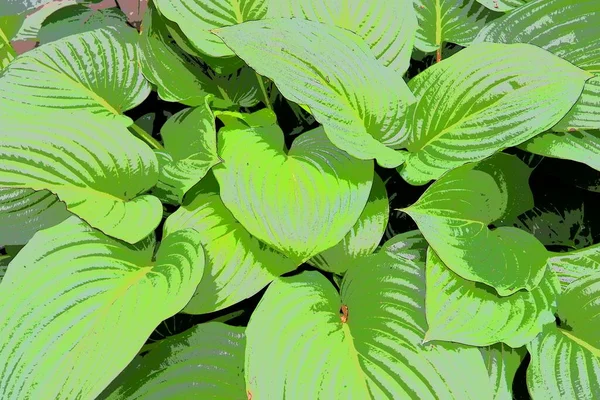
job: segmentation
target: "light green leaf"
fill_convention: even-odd
[[[450,42],[465,46],[471,43],[482,27],[502,14],[488,10],[475,0],[414,0],[414,6],[418,20],[418,28],[416,34],[415,46],[426,53],[439,50],[444,42]]]
[[[268,0],[155,0],[154,3],[162,15],[176,23],[195,48],[211,57],[233,57],[234,53],[216,36],[212,34],[213,29],[239,24],[245,21],[258,20],[262,19],[267,13]]]
[[[54,110],[44,112],[1,115],[0,120],[0,188],[47,190],[57,195],[66,205],[68,210],[82,218],[91,225],[109,235],[131,243],[141,240],[156,228],[162,218],[162,205],[156,197],[143,194],[156,184],[158,177],[158,163],[152,150],[138,139],[130,135],[119,121],[81,111],[77,113],[65,111]]]
[[[110,28],[105,28],[70,36],[32,50],[18,57],[0,75],[0,104],[3,108],[7,107],[23,109],[26,103],[29,107],[51,109],[87,110],[92,113],[115,119],[126,125],[131,125],[131,119],[121,113],[140,104],[150,92],[150,86],[143,77],[137,61],[136,43],[137,39],[135,33],[124,35]]]
[[[497,344],[497,345],[481,348],[480,349],[489,373],[490,379],[494,394],[492,400],[513,400],[512,387],[513,381],[518,368],[526,352],[524,349],[513,349],[503,344]]]
[[[536,337],[542,330],[544,325],[553,324],[555,320],[556,298],[561,291],[559,281],[551,270],[546,270],[545,274],[538,286],[530,291],[519,291],[509,296],[501,297],[489,286],[463,279],[446,267],[435,253],[430,248],[427,260],[427,281],[426,300],[427,318],[429,329],[426,335],[426,340],[431,341],[436,340],[453,342],[476,346],[485,346],[502,342],[514,348],[524,346]]]
[[[390,148],[400,143],[400,129],[407,105],[414,102],[414,98],[399,74],[381,64],[363,40],[355,34],[344,29],[316,22],[298,19],[272,19],[263,21],[248,22],[235,26],[220,29],[215,32],[238,55],[260,74],[274,81],[280,91],[288,100],[307,106],[317,121],[324,125],[325,132],[333,144],[359,159],[376,159],[380,165],[390,168],[400,165],[404,159],[404,153]]]
[[[576,280],[568,286],[560,298],[559,309],[559,316],[561,320],[561,326],[565,326],[567,330],[574,334],[579,339],[584,341],[596,349],[600,349],[600,338],[598,335],[598,326],[600,326],[600,271],[597,270],[592,273]]]
[[[589,72],[594,74],[594,78],[587,81],[580,99],[569,112],[553,129],[560,131],[587,129],[600,129],[600,114],[597,110],[600,103],[600,46],[598,46],[598,26],[600,26],[600,8],[597,0],[556,0],[552,1],[542,0],[534,0],[487,25],[478,35],[475,42],[529,43],[540,47]]]
[[[496,11],[504,12],[509,11],[522,6],[531,0],[476,0],[481,4],[491,10]]]
[[[535,137],[527,142],[523,143],[520,147],[525,150],[540,155],[570,160],[583,163],[599,171],[600,171],[600,131],[595,130],[585,131],[583,130],[578,132],[558,133],[553,133],[549,132]]]
[[[399,234],[386,241],[379,251],[380,253],[384,253],[393,258],[401,257],[408,261],[412,261],[425,260],[428,246],[427,242],[419,230],[414,230]]]
[[[132,30],[133,28],[127,25],[127,18],[119,8],[108,8],[95,10],[86,5],[76,4],[57,10],[44,20],[37,35],[38,40],[42,44],[48,43],[70,35],[89,31],[110,26],[115,28],[119,32],[127,33],[122,31]]]
[[[185,109],[172,116],[161,128],[161,136],[164,142],[164,151],[157,151],[167,162],[162,165],[158,182],[152,193],[167,203],[180,204],[186,192],[202,179],[211,168],[220,162],[217,151],[215,118],[209,106],[209,98],[206,98],[204,104],[198,107]]]
[[[243,376],[245,341],[244,328],[230,326],[220,323],[210,322],[197,325],[185,332],[162,340],[146,355],[137,357],[102,394],[98,399],[115,400],[136,400],[191,399],[195,398],[208,399],[246,399],[245,381]]]
[[[468,164],[447,173],[440,179],[432,184],[414,205],[402,210],[413,218],[429,244],[448,268],[465,279],[483,283],[494,288],[502,296],[507,296],[521,289],[533,290],[543,278],[548,253],[542,244],[531,234],[513,227],[502,227],[490,229],[489,224],[503,217],[510,203],[512,186],[502,184],[507,180],[501,175],[494,177],[483,171],[478,169],[476,164]]]
[[[479,350],[453,344],[421,345],[426,326],[424,304],[424,267],[399,256],[395,259],[383,253],[365,257],[361,265],[348,271],[343,284],[341,297],[325,277],[316,272],[307,272],[288,278],[281,278],[272,283],[251,318],[247,329],[246,376],[247,389],[253,398],[277,399],[285,397],[291,399],[388,399],[397,398],[434,399],[442,398],[475,399],[491,398],[488,375]],[[265,330],[267,324],[277,326],[279,329]]]
[[[301,18],[333,25],[350,30],[362,38],[371,47],[377,58],[385,65],[402,74],[408,69],[411,54],[417,27],[417,21],[413,6],[413,0],[400,0],[394,1],[376,0],[366,3],[361,0],[337,0],[333,1],[315,0],[271,0],[267,16],[275,18]]]
[[[205,249],[206,259],[205,273],[192,298],[183,311],[192,314],[200,314],[213,312],[226,308],[254,295],[279,275],[292,271],[299,265],[300,261],[287,258],[264,244],[254,237],[239,223],[225,206],[219,195],[219,186],[210,172],[187,196],[183,205],[166,220],[164,231],[165,237],[181,229],[192,228],[199,232],[201,242]]]
[[[472,161],[479,161],[505,148],[515,146],[550,128],[563,117],[577,100],[585,82],[592,75],[533,45],[480,43],[462,50],[450,58],[427,69],[409,82],[409,86],[418,100],[412,111],[412,117],[407,118],[408,139],[405,144],[410,152],[401,173],[402,177],[413,185],[424,184],[433,179],[437,179],[446,171]],[[538,67],[531,68],[532,63]]]
[[[7,67],[10,62],[15,58],[16,54],[10,42],[10,40],[7,34],[4,30],[2,26],[0,26],[0,72]]]
[[[38,35],[44,21],[54,13],[65,7],[77,4],[79,0],[53,0],[27,14],[25,13],[23,22],[13,40],[24,41],[29,41],[38,42]]]
[[[340,242],[358,220],[368,200],[374,174],[372,161],[358,160],[341,151],[328,141],[321,127],[307,132],[296,138],[290,150],[286,152],[283,133],[277,124],[246,128],[231,127],[220,130],[218,138],[219,154],[223,162],[212,169],[220,186],[221,196],[225,205],[239,222],[254,236],[277,249],[289,257],[305,261]]]
[[[54,1],[52,0],[4,0],[0,5],[0,16],[20,14],[20,13],[36,8],[45,4]]]
[[[148,239],[135,246],[126,245],[102,234],[75,217],[71,217],[59,225],[37,233],[22,252],[13,259],[0,286],[0,398],[54,399],[95,398],[120,372],[133,358],[157,325],[180,310],[191,296],[202,275],[204,260],[202,249],[196,233],[192,230],[181,231],[163,240],[153,263],[153,239]]]
[[[580,278],[588,276],[595,273],[600,272],[600,244],[596,244],[583,249],[562,253],[555,253],[549,258],[548,265],[557,275],[562,285],[563,289],[567,288],[572,282]]]
[[[346,235],[343,240],[333,247],[319,254],[308,261],[312,265],[318,268],[338,274],[344,274],[352,262],[364,256],[371,254],[378,246],[383,236],[388,221],[389,213],[389,205],[385,185],[379,176],[375,173],[371,192],[368,201],[358,220],[352,229]]]
[[[38,230],[47,228],[56,225],[71,215],[66,209],[65,205],[59,201],[57,197],[48,191],[35,191],[28,189],[20,189],[0,188],[0,245],[25,245]]]

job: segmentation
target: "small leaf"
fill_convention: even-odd
[[[180,310],[191,296],[202,275],[204,260],[203,252],[196,233],[192,230],[181,231],[165,239],[157,251],[156,262],[152,261],[154,240],[148,239],[134,246],[121,243],[102,234],[75,217],[71,217],[59,225],[37,233],[22,252],[13,259],[0,287],[0,398],[59,399],[94,398],[108,385],[133,358],[157,325]]]
[[[414,98],[399,74],[383,66],[374,56],[371,50],[360,37],[344,29],[312,21],[282,18],[262,21],[254,21],[220,29],[215,32],[239,56],[261,75],[273,80],[283,95],[289,100],[307,106],[317,121],[324,125],[325,132],[333,144],[357,158],[366,160],[376,158],[379,164],[389,168],[399,166],[404,160],[404,153],[392,149],[399,141],[400,129],[407,105],[413,102]]]
[[[211,322],[197,325],[183,333],[169,337],[161,341],[146,355],[137,357],[97,399],[118,400],[162,398],[244,399],[246,395],[245,384],[243,376],[245,341],[244,328],[230,326],[220,323]]]

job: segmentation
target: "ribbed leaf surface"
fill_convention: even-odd
[[[494,395],[491,399],[496,400],[513,400],[512,387],[515,375],[525,353],[524,349],[518,350],[513,349],[503,344],[480,348],[480,349],[489,373],[490,381]]]
[[[564,290],[570,283],[578,279],[600,271],[600,243],[586,248],[574,251],[563,253],[557,253],[549,259],[549,267],[553,269],[557,275]]]
[[[19,14],[25,11],[36,8],[54,0],[3,0],[2,4],[0,4],[0,16],[8,15],[12,15]]]
[[[480,3],[491,10],[496,11],[504,12],[509,11],[522,6],[531,0],[476,0]]]

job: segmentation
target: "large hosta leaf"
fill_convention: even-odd
[[[549,51],[579,67],[594,74],[595,77],[587,82],[581,97],[573,108],[553,129],[560,131],[591,128],[600,129],[600,114],[598,110],[600,103],[600,46],[598,46],[598,26],[600,26],[600,6],[596,0],[552,0],[535,0],[511,12],[489,24],[481,31],[476,39],[477,42],[530,43]]]
[[[56,196],[47,191],[35,191],[28,189],[22,189],[0,188],[0,245],[25,245],[38,230],[54,226],[70,216],[64,204],[60,202]]]
[[[524,349],[516,350],[509,347],[503,344],[480,348],[480,349],[490,377],[490,381],[494,395],[491,399],[496,400],[513,400],[512,387],[514,378],[525,353]]]
[[[91,225],[110,235],[131,243],[141,240],[156,228],[162,216],[162,205],[156,197],[142,194],[156,184],[158,177],[158,163],[152,150],[138,139],[130,135],[120,122],[85,112],[74,113],[55,110],[36,113],[3,114],[0,118],[0,187],[18,189],[47,190],[57,195],[66,205],[68,210],[79,216]]]
[[[563,253],[555,253],[548,259],[549,266],[557,275],[564,289],[575,280],[595,273],[600,272],[600,243],[580,250]]]
[[[429,243],[446,266],[464,279],[484,283],[495,288],[501,296],[509,295],[523,288],[531,290],[537,286],[543,277],[548,253],[542,244],[531,234],[513,227],[502,227],[490,229],[489,224],[501,218],[505,213],[512,195],[511,186],[504,184],[507,178],[501,173],[494,177],[478,168],[476,164],[469,164],[449,172],[429,187],[416,203],[403,210],[413,218]]]
[[[317,121],[323,124],[327,135],[333,144],[355,157],[362,159],[376,159],[383,167],[396,167],[404,160],[404,154],[389,147],[399,143],[400,128],[407,105],[415,100],[400,75],[382,65],[362,39],[355,34],[344,29],[317,22],[298,19],[274,19],[251,22],[217,30],[217,34],[245,61],[260,74],[272,79],[284,96],[291,101],[308,106]]]
[[[153,193],[166,202],[180,204],[186,192],[202,179],[213,166],[220,162],[217,151],[215,118],[208,104],[208,99],[205,99],[204,104],[194,108],[185,109],[172,116],[161,128],[161,136],[164,142],[164,150],[157,151],[157,155],[162,159],[159,180]]]
[[[444,172],[468,162],[481,160],[504,148],[517,145],[550,128],[564,116],[580,96],[584,83],[592,75],[533,45],[523,44],[507,45],[503,44],[481,43],[472,46],[429,68],[408,83],[418,100],[407,119],[409,136],[405,144],[410,153],[400,174],[411,184],[422,184],[440,177]],[[533,62],[537,67],[531,68]]]
[[[211,33],[214,29],[242,23],[242,22],[262,19],[266,15],[268,0],[155,0],[154,2],[160,13],[170,20],[176,22],[183,33],[191,42],[195,48],[211,57],[233,57],[234,53],[216,36]]]
[[[595,169],[600,171],[600,131],[596,130],[583,131],[583,130],[578,132],[556,133],[545,133],[534,138],[526,142],[520,147],[535,154],[582,162]]]
[[[372,161],[356,160],[330,143],[321,127],[305,133],[296,138],[290,150],[286,153],[283,133],[272,118],[271,125],[241,128],[234,126],[220,130],[218,138],[219,154],[224,161],[212,169],[219,183],[222,201],[239,222],[253,235],[292,258],[304,261],[340,242],[357,221],[368,200],[374,174]]]
[[[70,36],[53,42],[30,51],[18,57],[0,74],[0,104],[3,108],[8,107],[23,108],[24,105],[55,110],[63,109],[76,110],[82,109],[113,119],[117,119],[126,125],[131,125],[131,118],[122,115],[122,112],[133,108],[144,100],[150,92],[150,86],[142,75],[137,58],[137,38],[134,31],[118,32],[110,28],[105,28]]]
[[[408,67],[413,44],[417,27],[417,21],[413,6],[413,0],[399,0],[391,2],[384,0],[376,0],[366,3],[361,0],[336,0],[332,1],[316,0],[271,0],[267,16],[278,18],[289,18],[296,17],[330,24],[353,31],[362,38],[372,49],[378,59],[385,65],[401,73],[405,72]],[[395,18],[390,18],[391,14]]]
[[[191,296],[202,275],[204,260],[202,249],[196,233],[192,230],[181,231],[165,239],[162,243],[153,262],[153,240],[148,239],[135,246],[126,245],[102,234],[75,217],[71,217],[59,225],[37,233],[22,252],[13,259],[0,286],[0,397],[8,399],[54,399],[95,398],[133,358],[157,325],[180,310]]]
[[[502,298],[488,286],[461,278],[444,265],[439,258],[430,248],[427,260],[427,281],[426,300],[427,318],[429,329],[426,336],[427,340],[443,340],[477,346],[484,346],[502,342],[514,348],[523,346],[535,338],[542,330],[544,325],[555,322],[554,313],[556,309],[555,299],[560,291],[560,284],[553,271],[547,270],[539,285],[530,291],[520,291]]]
[[[254,237],[239,223],[225,206],[219,195],[219,186],[211,173],[197,186],[189,192],[183,205],[166,220],[164,233],[165,237],[181,229],[192,228],[198,231],[206,253],[206,266],[204,275],[194,295],[183,311],[194,314],[214,312],[235,304],[255,294],[280,275],[292,271],[300,264],[299,260],[290,259],[270,248]]]
[[[561,321],[560,328],[550,327],[528,346],[532,358],[527,373],[528,388],[533,398],[562,399],[581,399],[592,400],[600,397],[600,339],[597,328],[600,324],[600,273],[596,273],[580,278],[569,285],[559,300],[559,316]]]
[[[30,10],[51,2],[55,0],[4,0],[0,5],[0,16],[9,15],[13,15],[22,13],[22,12]]]
[[[464,46],[470,44],[481,29],[485,24],[501,15],[484,7],[475,0],[413,0],[419,24],[417,29],[415,46],[426,53],[439,50],[444,42],[456,43]]]
[[[491,398],[488,374],[478,349],[451,344],[421,345],[426,328],[424,304],[425,280],[422,262],[414,263],[401,256],[392,257],[384,252],[364,258],[364,262],[348,271],[343,284],[341,297],[325,277],[315,272],[308,272],[292,277],[279,279],[270,286],[250,320],[247,330],[246,375],[247,389],[253,398],[277,399],[281,398],[298,399],[435,399],[442,398],[475,399]],[[273,330],[264,330],[268,323],[280,327]]]
[[[160,342],[146,355],[137,357],[102,394],[98,399],[114,400],[157,399],[191,399],[195,398],[210,399],[244,399],[246,395],[245,384],[243,375],[245,342],[244,328],[228,326],[224,324],[212,322],[198,325],[181,334],[169,337]]]

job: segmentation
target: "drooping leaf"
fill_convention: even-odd
[[[555,253],[549,258],[548,263],[549,267],[555,272],[559,279],[563,288],[564,289],[574,281],[581,278],[600,272],[600,244],[596,244],[583,249],[562,253]]]
[[[500,150],[517,145],[550,128],[564,116],[577,100],[585,82],[592,75],[535,46],[527,44],[503,44],[481,43],[476,44],[429,68],[410,81],[409,86],[419,101],[411,108],[412,116],[406,119],[408,135],[405,145],[410,152],[401,171],[402,177],[410,183],[418,185],[440,177],[444,172],[469,162],[482,160]],[[532,63],[538,67],[531,68]]]
[[[521,148],[535,154],[581,162],[599,171],[600,171],[600,131],[596,130],[583,130],[576,132],[556,133],[550,132],[537,136],[521,145]]]
[[[185,109],[174,115],[161,127],[161,136],[164,142],[164,150],[157,151],[157,156],[163,160],[157,185],[153,193],[163,201],[174,204],[180,204],[186,192],[202,179],[211,168],[220,162],[217,152],[215,118],[209,106],[209,99],[206,98],[204,104],[194,108]]]
[[[157,325],[180,310],[191,296],[202,275],[204,260],[201,244],[193,230],[181,231],[163,240],[153,263],[153,239],[148,239],[134,246],[124,244],[102,234],[75,217],[71,217],[59,225],[37,233],[22,252],[13,259],[0,287],[0,398],[58,399],[95,398],[120,372],[133,358]]]
[[[560,284],[553,271],[547,269],[541,282],[532,291],[520,291],[501,298],[491,287],[462,278],[447,268],[430,247],[427,260],[426,297],[427,318],[429,329],[425,337],[429,341],[447,341],[476,346],[486,346],[501,342],[515,348],[526,345],[540,333],[545,325],[555,323],[556,298],[560,291]]]
[[[268,18],[302,18],[329,24],[350,30],[365,40],[380,61],[385,65],[402,74],[407,70],[409,63],[417,27],[417,21],[413,6],[413,0],[400,0],[391,2],[383,0],[377,0],[366,2],[359,0],[337,0],[333,1],[313,0],[271,0],[267,14]]]
[[[35,191],[28,189],[13,189],[0,187],[0,245],[25,245],[38,230],[54,226],[70,216],[64,204],[60,202],[56,196],[47,191]]]
[[[299,260],[290,259],[270,248],[254,237],[239,223],[225,206],[219,195],[219,186],[210,172],[187,196],[183,205],[166,220],[164,231],[164,237],[183,229],[192,228],[199,232],[200,238],[206,254],[206,262],[205,273],[194,295],[183,311],[187,313],[196,314],[209,313],[223,309],[254,295],[278,276],[293,270],[300,264]]]
[[[95,10],[85,5],[79,4],[69,6],[65,7],[53,13],[47,18],[43,22],[37,36],[38,40],[42,44],[48,43],[65,37],[70,35],[89,31],[110,26],[115,28],[119,32],[123,32],[133,29],[127,23],[127,19],[124,13],[117,8],[108,8]]]
[[[136,34],[123,35],[109,27],[66,37],[30,51],[18,57],[0,75],[0,106],[14,108],[32,107],[56,110],[60,109],[83,110],[109,118],[118,120],[127,126],[131,124],[131,119],[121,114],[142,102],[150,92],[150,86],[143,77],[137,61]]]
[[[580,99],[569,112],[553,129],[559,131],[587,129],[600,129],[600,114],[597,110],[600,99],[600,48],[597,44],[598,40],[598,32],[597,28],[600,24],[600,6],[596,0],[552,0],[534,0],[487,25],[478,35],[475,42],[529,43],[540,47],[593,74],[593,78],[587,81]]]
[[[531,0],[476,0],[481,4],[491,10],[496,11],[504,12],[509,11],[522,6]]]
[[[512,386],[514,377],[521,362],[526,352],[521,349],[513,349],[503,344],[497,344],[497,345],[481,348],[480,349],[490,377],[490,382],[492,386],[494,395],[491,399],[495,400],[513,400]]]
[[[407,261],[403,256],[391,257],[384,252],[364,258],[362,263],[349,270],[344,279],[341,297],[325,277],[315,272],[307,272],[288,278],[282,278],[272,283],[251,318],[247,330],[246,375],[247,389],[253,398],[325,399],[378,399],[407,398],[430,399],[443,398],[478,399],[491,397],[488,374],[479,350],[453,344],[421,345],[426,328],[424,303],[425,281],[423,264]],[[277,326],[279,329],[265,330],[264,326]]]
[[[38,7],[51,2],[54,0],[4,0],[0,5],[0,16],[11,15],[15,15]]]
[[[255,21],[221,29],[215,32],[239,56],[261,75],[273,80],[283,95],[289,100],[307,106],[317,121],[323,124],[326,134],[333,144],[359,159],[376,159],[379,164],[385,167],[396,167],[404,161],[404,154],[391,148],[399,142],[400,129],[406,108],[414,99],[400,75],[382,65],[362,39],[355,34],[344,29],[317,22],[298,19],[271,19],[263,21]]]
[[[0,188],[47,190],[57,195],[66,205],[68,210],[77,215],[94,227],[109,235],[131,243],[141,240],[156,228],[162,218],[162,205],[156,197],[143,194],[156,184],[158,177],[158,163],[152,150],[137,138],[133,137],[119,121],[81,111],[77,113],[65,111],[53,110],[35,113],[26,112],[3,114],[0,119]]]
[[[357,160],[335,147],[327,138],[321,128],[306,132],[296,138],[292,147],[286,154],[283,131],[275,124],[274,115],[270,125],[266,120],[264,126],[240,128],[234,125],[221,130],[218,137],[219,154],[223,162],[212,168],[219,184],[221,196],[225,205],[239,222],[254,236],[277,249],[289,257],[305,261],[340,242],[357,221],[368,200],[374,174],[372,161]]]
[[[465,46],[471,43],[480,30],[490,21],[502,15],[484,7],[475,0],[414,0],[414,6],[418,20],[418,28],[416,34],[415,46],[426,53],[439,50],[444,42],[448,42]]]
[[[154,3],[162,15],[177,24],[185,36],[189,39],[196,49],[211,57],[234,57],[234,53],[216,36],[212,33],[213,29],[239,24],[245,21],[260,20],[267,14],[268,0],[156,0]]]
[[[375,173],[371,192],[368,201],[357,222],[340,243],[310,259],[309,263],[321,269],[339,274],[344,274],[352,262],[362,257],[370,254],[374,252],[382,238],[388,221],[389,213],[389,205],[385,186],[379,176]]]
[[[513,227],[501,227],[490,229],[489,224],[502,218],[509,206],[513,186],[504,184],[507,179],[501,174],[494,176],[477,168],[477,164],[468,164],[447,173],[429,187],[416,203],[403,210],[413,218],[430,245],[447,267],[464,279],[483,283],[494,288],[502,296],[507,296],[521,289],[533,290],[543,278],[548,253],[542,244],[531,234]]]
[[[97,400],[170,399],[190,399],[194,398],[213,399],[245,399],[246,393],[243,373],[245,342],[244,328],[229,326],[221,323],[212,322],[198,325],[183,333],[164,339],[145,356],[136,358],[101,395]]]
[[[531,355],[531,360],[527,373],[527,381],[528,389],[533,398],[563,399],[572,398],[592,400],[600,396],[600,340],[597,331],[600,321],[600,273],[595,273],[578,279],[569,285],[558,301],[559,309],[560,327],[550,327],[527,347]]]

